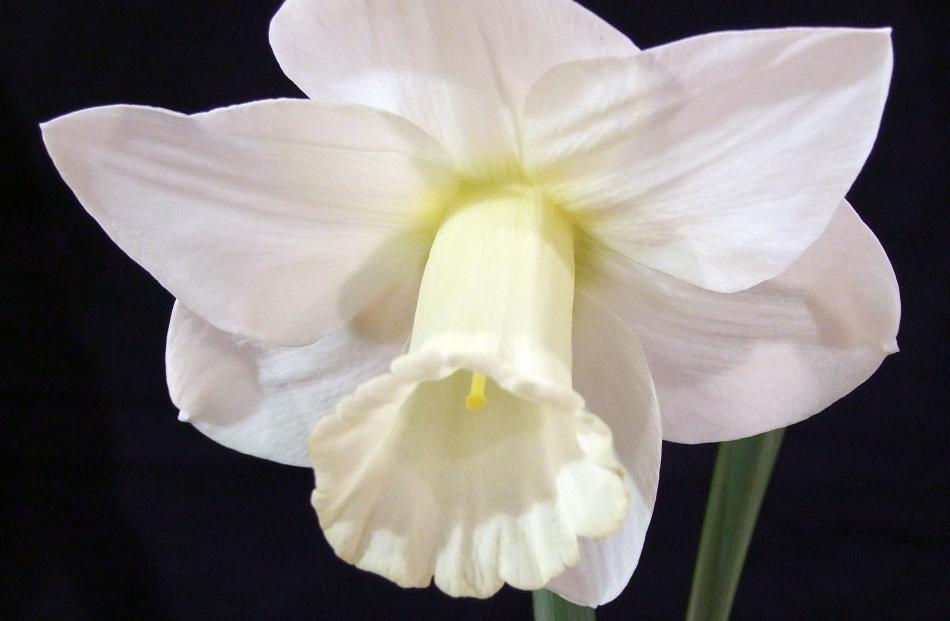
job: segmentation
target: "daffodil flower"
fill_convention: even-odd
[[[341,558],[404,586],[436,585],[450,595],[487,597],[506,583],[522,589],[549,588],[578,603],[598,605],[619,595],[636,566],[655,499],[662,439],[691,443],[734,439],[789,425],[825,408],[866,379],[895,347],[900,302],[893,272],[877,240],[843,198],[871,150],[884,105],[892,65],[889,31],[811,28],[712,33],[640,52],[628,39],[579,5],[566,0],[288,0],[272,21],[269,40],[283,69],[310,99],[262,101],[191,115],[132,105],[93,107],[44,124],[45,143],[61,175],[108,234],[177,298],[168,335],[167,380],[181,418],[221,444],[246,453],[316,470],[312,501],[327,539]]]

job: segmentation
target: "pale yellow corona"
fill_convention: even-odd
[[[629,505],[623,467],[615,456],[610,429],[588,410],[572,385],[572,327],[575,277],[575,223],[544,192],[528,184],[504,179],[467,188],[447,198],[447,208],[437,227],[421,281],[408,352],[391,362],[390,372],[369,380],[337,406],[336,415],[322,418],[312,431],[310,447],[317,483],[312,499],[328,541],[338,555],[359,567],[385,576],[403,586],[425,587],[432,581],[449,595],[486,597],[506,583],[522,589],[538,589],[579,561],[581,540],[608,536],[620,528]],[[374,501],[383,497],[414,499],[393,513],[391,505]],[[436,533],[422,546],[422,533]]]

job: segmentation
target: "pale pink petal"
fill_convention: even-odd
[[[777,277],[748,290],[730,294],[714,293],[640,266],[617,253],[604,250],[593,264],[585,266],[579,286],[619,315],[638,333],[652,372],[661,409],[664,439],[689,443],[731,440],[786,426],[817,413],[864,382],[890,353],[897,351],[896,338],[900,315],[899,292],[893,270],[877,239],[847,203],[842,203],[822,236],[790,268]]]
[[[402,353],[409,336],[421,274],[407,274],[404,282],[386,293],[348,323],[310,345],[298,347],[280,347],[227,333],[215,328],[177,302],[172,312],[166,350],[167,379],[172,400],[181,410],[180,418],[220,444],[244,453],[295,466],[309,466],[307,440],[317,420],[333,412],[338,401],[353,392],[362,383],[387,371],[391,361]]]
[[[618,317],[581,292],[575,299],[574,352],[574,386],[586,400],[588,410],[597,414],[611,429],[615,448],[627,472],[626,483],[630,500],[628,512],[620,531],[604,539],[586,539],[582,541],[580,562],[550,582],[548,588],[579,604],[595,606],[609,602],[618,596],[627,584],[638,562],[655,501],[661,452],[661,431],[660,414],[648,365],[637,338]]]
[[[634,45],[623,35],[579,5],[569,0],[441,0],[430,2],[411,0],[288,0],[274,18],[270,33],[271,45],[284,72],[311,98],[324,101],[361,103],[389,110],[413,121],[441,141],[458,161],[474,168],[511,166],[518,147],[519,116],[527,88],[549,67],[572,60],[636,52]]]
[[[382,111],[358,106],[324,106],[305,100],[276,100],[231,107],[191,116],[154,108],[120,105],[79,111],[43,124],[43,136],[53,161],[79,200],[116,243],[189,308],[221,330],[282,344],[307,344],[341,326],[405,272],[424,262],[428,246],[424,234],[414,232],[439,169],[442,152],[433,140],[407,122]]]
[[[552,69],[530,92],[525,115],[525,155],[527,174],[547,185],[555,199],[578,215],[582,226],[615,250],[640,263],[711,290],[729,292],[745,289],[781,273],[819,236],[862,167],[876,136],[891,76],[892,58],[889,30],[799,29],[714,33],[653,48],[631,58],[579,61]]]

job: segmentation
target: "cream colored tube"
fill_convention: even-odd
[[[571,386],[571,328],[574,288],[573,225],[535,190],[517,187],[474,195],[451,212],[442,223],[435,238],[425,270],[416,311],[410,353],[433,351],[465,352],[518,368],[519,374],[567,388]],[[488,368],[471,368],[477,374],[490,372]],[[476,374],[473,389],[480,380]]]

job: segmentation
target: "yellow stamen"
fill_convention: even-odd
[[[487,401],[485,394],[486,386],[486,376],[477,372],[473,372],[471,381],[470,392],[465,399],[465,404],[468,411],[474,412],[480,409],[486,405]]]

